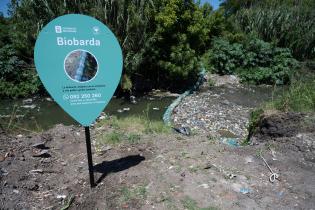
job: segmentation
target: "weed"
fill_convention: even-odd
[[[215,81],[211,79],[208,79],[208,86],[211,87],[215,86]]]
[[[147,191],[145,186],[141,185],[139,186],[135,186],[131,188],[125,187],[124,186],[121,190],[121,195],[120,202],[124,203],[128,202],[132,200],[142,200],[146,199],[147,195]]]
[[[189,168],[189,172],[194,173],[196,173],[198,171],[198,167],[196,166],[191,165]]]
[[[170,133],[171,129],[162,122],[158,121],[152,121],[146,118],[146,117],[135,116],[131,116],[129,117],[122,118],[118,119],[117,117],[110,117],[110,119],[104,119],[97,123],[99,127],[103,126],[107,126],[115,130],[118,130],[125,133],[135,133],[139,134],[158,133]]]
[[[296,82],[290,86],[289,90],[285,93],[279,99],[272,101],[269,105],[270,107],[275,109],[278,110],[288,112],[288,111],[303,112],[314,112],[315,110],[315,78],[314,78],[309,81],[300,81]]]
[[[71,196],[68,200],[66,204],[61,210],[65,210],[69,209],[74,200],[74,196]]]
[[[130,144],[134,144],[139,142],[140,140],[140,135],[139,134],[129,133],[131,134],[127,134],[127,139]]]
[[[121,142],[124,138],[124,135],[121,133],[116,131],[112,131],[114,132],[106,133],[99,138],[100,143],[103,144],[117,144]]]
[[[190,210],[217,210],[219,209],[215,207],[211,207],[201,208],[197,206],[197,202],[191,198],[187,196],[183,201],[182,199],[182,203],[185,209]]]

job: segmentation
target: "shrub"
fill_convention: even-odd
[[[224,39],[215,39],[213,42],[213,47],[207,54],[209,57],[209,62],[214,72],[220,74],[238,74],[243,82],[258,84],[286,84],[290,82],[290,76],[291,74],[297,66],[297,61],[292,56],[289,50],[284,48],[278,48],[271,44],[255,38],[250,38],[242,43],[231,43]]]
[[[26,96],[30,94],[33,94],[38,91],[40,84],[41,84],[37,75],[34,69],[29,68],[29,65],[20,59],[16,56],[16,52],[11,45],[6,45],[0,49],[0,97],[17,97]]]

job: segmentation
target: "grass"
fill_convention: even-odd
[[[171,131],[170,127],[166,126],[162,121],[153,121],[149,120],[145,117],[141,116],[131,116],[123,118],[118,118],[114,116],[103,120],[98,123],[98,127],[105,126],[107,126],[115,130],[118,130],[125,133],[151,134],[154,133],[158,134],[165,133],[170,133]]]
[[[105,127],[109,129],[105,132],[101,131],[96,138],[96,147],[102,146],[108,144],[113,145],[117,145],[123,143],[135,144],[140,142],[142,135],[147,134],[158,134],[169,133],[171,132],[171,128],[165,125],[164,125],[162,121],[151,121],[144,117],[134,116],[123,118],[118,119],[117,117],[112,117],[104,119],[97,123],[97,127]]]
[[[284,93],[281,97],[277,99],[272,101],[266,105],[266,108],[278,110],[286,112],[290,111],[299,112],[315,112],[315,78],[314,78],[309,81],[298,81],[292,84],[287,92]]]
[[[125,187],[121,188],[121,193],[120,202],[123,203],[127,203],[131,201],[132,200],[145,200],[147,197],[147,191],[145,186],[141,185],[137,186],[135,186],[131,188],[129,187]]]
[[[198,207],[197,202],[191,198],[187,196],[184,200],[182,200],[183,207],[188,210],[218,210],[218,208],[214,207],[210,207],[202,208]]]

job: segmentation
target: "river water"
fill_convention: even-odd
[[[72,124],[76,125],[78,123],[74,120],[66,113],[54,102],[49,98],[30,98],[32,99],[0,100],[0,122],[3,127],[7,127],[9,124],[20,130],[45,130],[51,128],[56,124],[72,125]],[[113,98],[109,103],[105,109],[104,112],[109,115],[116,115],[118,118],[130,116],[141,116],[148,115],[149,119],[153,121],[163,120],[161,119],[166,109],[175,98],[173,97],[151,97],[145,96],[136,99],[137,103],[133,104],[126,100],[119,98]]]
[[[49,98],[35,98],[37,97],[29,99],[5,100],[0,100],[0,123],[5,129],[9,124],[21,130],[30,130],[35,131],[45,130],[51,128],[56,124],[73,125],[78,124],[54,102]],[[130,116],[148,116],[149,119],[153,121],[158,121],[162,120],[163,114],[167,108],[176,97],[158,97],[144,96],[136,99],[137,103],[133,104],[126,100],[113,97],[105,109],[104,112],[109,115],[113,115],[119,118]],[[283,87],[275,89],[271,87],[266,87],[250,86],[252,87],[238,88],[210,87],[210,90],[201,90],[201,92],[206,91],[212,96],[218,96],[211,99],[210,104],[216,104],[220,105],[223,101],[245,107],[252,108],[259,106],[263,103],[277,97],[284,89]],[[198,107],[191,107],[194,109],[198,109]],[[212,110],[218,112],[221,110]],[[182,115],[186,115],[190,113],[185,113]]]

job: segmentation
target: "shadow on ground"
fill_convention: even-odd
[[[97,183],[100,183],[108,174],[113,173],[119,172],[130,168],[131,167],[138,165],[141,162],[145,160],[145,157],[138,155],[133,155],[125,157],[118,159],[117,159],[110,161],[104,161],[101,163],[94,166],[94,171],[102,174],[98,180],[97,179]]]

